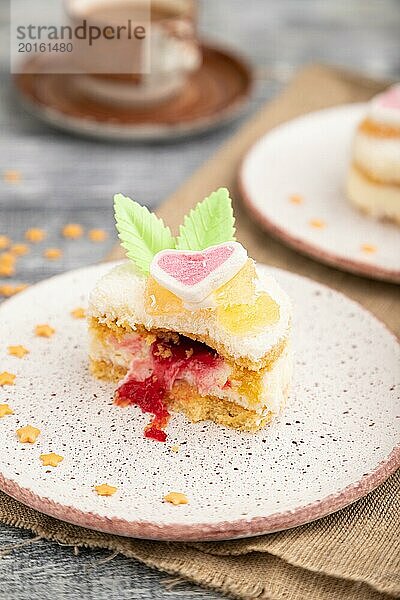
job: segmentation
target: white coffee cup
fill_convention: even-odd
[[[135,45],[124,41],[113,44],[110,53],[110,44],[100,40],[96,41],[96,51],[90,57],[87,42],[82,42],[81,51],[76,54],[80,63],[82,74],[74,78],[74,84],[83,93],[100,102],[116,105],[150,107],[178,94],[191,74],[200,67],[202,58],[201,48],[196,33],[197,12],[194,0],[151,0],[150,27],[146,28],[147,39],[144,43]],[[72,23],[76,25],[86,20],[88,26],[95,25],[102,29],[123,24],[129,19],[134,23],[140,22],[144,13],[145,0],[65,0],[66,9]],[[96,64],[92,61],[94,55]]]

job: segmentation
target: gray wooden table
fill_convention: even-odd
[[[120,191],[154,207],[170,193],[238,127],[238,123],[196,138],[173,143],[142,145],[114,144],[90,141],[59,133],[27,116],[16,102],[10,83],[6,53],[7,43],[7,2],[0,0],[0,174],[9,169],[17,169],[23,175],[19,185],[6,184],[0,176],[0,234],[7,234],[15,241],[20,241],[25,230],[34,226],[45,227],[49,234],[47,245],[64,249],[63,259],[53,263],[44,261],[38,248],[19,261],[17,275],[13,282],[33,282],[62,271],[100,260],[115,241],[111,199],[114,193]],[[335,63],[376,76],[400,78],[400,0],[221,0],[202,0],[201,5],[201,28],[208,38],[227,43],[246,53],[257,67],[257,85],[248,114],[277,92],[299,66],[312,61]],[[21,544],[33,538],[30,533],[0,525],[0,597],[9,600],[36,599],[140,599],[221,598],[220,594],[203,590],[193,585],[184,583],[170,589],[168,577],[120,555],[107,562],[108,552],[83,550],[75,557],[73,549],[41,540],[27,545]],[[67,242],[60,236],[60,229],[67,222],[79,222],[87,228],[98,227],[106,229],[111,235],[106,243],[95,245],[86,240]],[[7,547],[21,545],[7,554]]]

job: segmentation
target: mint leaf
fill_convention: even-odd
[[[151,261],[157,252],[166,249],[175,248],[175,240],[171,234],[170,229],[164,225],[163,221],[145,207],[125,196],[121,194],[114,195],[114,204],[116,223],[117,228],[122,247],[126,250],[127,257],[132,260],[143,274],[148,275]]]
[[[196,206],[184,219],[184,223],[180,228],[180,233],[176,243],[176,248],[180,250],[203,250],[210,246],[226,242],[235,240],[235,220],[233,215],[232,202],[229,196],[229,191],[225,188],[220,188]]]

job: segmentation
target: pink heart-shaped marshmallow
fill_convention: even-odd
[[[161,285],[185,301],[193,303],[201,302],[215,290],[231,279],[245,265],[247,258],[247,252],[239,242],[227,242],[216,246],[212,246],[202,251],[163,250],[155,256],[150,267],[150,272],[153,278]]]
[[[387,90],[387,91],[380,95],[380,105],[385,108],[400,110],[400,84],[393,86]]]

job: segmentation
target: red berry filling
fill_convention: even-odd
[[[206,345],[183,336],[169,340],[157,339],[151,346],[152,373],[147,377],[141,380],[135,376],[133,368],[126,381],[117,389],[115,396],[115,403],[122,406],[134,404],[140,407],[143,412],[152,414],[153,418],[145,430],[145,437],[165,442],[167,436],[164,430],[168,422],[170,416],[166,403],[168,393],[172,388],[176,380],[188,377],[198,382],[208,373],[220,367],[223,361],[216,352]]]

